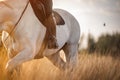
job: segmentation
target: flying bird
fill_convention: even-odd
[[[106,24],[106,23],[104,23],[103,25],[105,28]]]

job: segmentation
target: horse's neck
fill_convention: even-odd
[[[1,32],[3,30],[7,31],[5,32],[10,32],[10,28],[11,30],[16,23],[20,17],[22,12],[24,9],[24,8],[26,5],[28,1],[29,0],[6,0],[1,2],[1,4],[2,2],[4,6],[1,10],[1,14],[3,14],[1,20],[3,20],[3,25],[4,23],[3,29],[1,26],[0,31]]]
[[[28,1],[29,0],[6,0],[2,2],[6,3],[4,4],[8,6],[7,7],[11,8],[11,12],[12,10],[14,14],[14,18],[15,16],[17,20],[17,16],[18,18],[21,14],[21,13],[24,9]]]
[[[26,5],[29,0],[3,0],[5,1],[0,1],[0,2],[4,3],[4,4],[12,9],[16,9],[16,8],[20,9],[22,7]]]
[[[9,33],[11,30],[11,28],[12,30],[14,26],[15,27],[16,22],[17,22],[21,15],[21,14],[25,8],[26,4],[27,4],[28,0],[6,0],[5,3],[6,3],[12,7],[14,9],[12,10],[13,9],[9,10],[14,13],[13,14],[14,21],[11,21],[11,19],[9,24],[9,22],[5,23],[6,27],[4,27],[5,29],[4,30]],[[29,4],[24,14],[23,14],[22,18],[19,23],[21,28],[23,28],[21,27],[27,28],[31,26],[33,27],[35,25],[40,27],[38,28],[42,28],[39,30],[44,31],[45,31],[45,28],[39,21],[36,17],[34,13],[30,4]],[[24,26],[25,24],[27,25],[31,25],[29,26]],[[34,22],[33,21],[38,23],[36,24],[37,23],[32,23]],[[18,24],[17,29],[19,26]]]
[[[4,2],[8,4],[14,8],[19,7],[20,9],[20,7],[25,5],[26,3],[27,5],[28,0],[5,0]]]

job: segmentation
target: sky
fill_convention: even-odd
[[[75,17],[79,22],[81,30],[81,35],[83,35],[87,37],[88,33],[91,33],[95,38],[96,40],[101,34],[105,34],[107,33],[112,34],[118,32],[120,33],[120,0],[53,0],[54,6],[54,8],[58,8],[66,10],[75,16]],[[104,22],[107,25],[105,26],[104,27]]]

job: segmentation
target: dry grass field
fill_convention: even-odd
[[[79,60],[78,67],[72,72],[73,78],[72,76],[72,80],[120,80],[120,60],[118,58],[114,58],[110,56],[102,56],[95,54],[88,54],[83,52],[79,54]],[[19,74],[15,72],[14,73],[12,76],[13,80],[67,80],[71,79],[69,78],[70,76],[66,74],[68,73],[63,73],[57,68],[46,58],[43,59],[30,61],[23,64],[22,66]],[[5,66],[7,59],[6,54],[6,50],[5,52],[4,48],[0,48],[0,80],[8,80],[6,75],[5,72]]]

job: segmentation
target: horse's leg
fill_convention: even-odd
[[[28,46],[26,47],[25,48],[25,49],[19,52],[16,56],[9,60],[6,66],[6,68],[8,71],[9,72],[10,72],[18,66],[24,62],[25,62],[34,58],[35,54],[35,51],[32,47]]]
[[[66,58],[66,62],[68,69],[72,70],[75,66],[76,67],[77,62],[78,58],[78,44],[77,43],[71,44],[73,43],[67,43],[63,48],[64,53],[65,51]]]
[[[60,56],[58,51],[57,53],[53,54],[49,56],[46,57],[57,67],[62,70],[64,70],[66,65],[66,64],[63,60],[63,58],[62,60]]]
[[[11,72],[7,72],[6,76],[7,74],[7,80],[21,80],[19,79],[21,76],[21,67],[23,66],[18,66]]]

